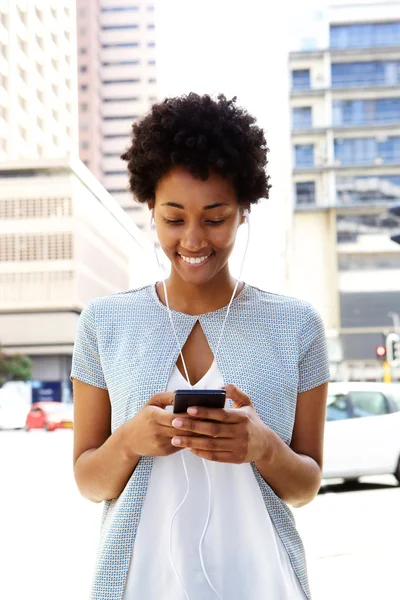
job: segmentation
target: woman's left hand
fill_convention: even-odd
[[[241,464],[247,462],[255,462],[261,460],[268,460],[271,451],[270,436],[270,429],[258,416],[248,395],[247,395],[231,383],[223,388],[226,392],[226,396],[232,400],[234,404],[233,409],[218,409],[199,407],[188,409],[188,415],[178,415],[171,424],[178,430],[176,436],[172,438],[172,444],[182,448],[186,448],[198,456],[212,461]],[[196,438],[185,436],[185,431],[196,434]]]

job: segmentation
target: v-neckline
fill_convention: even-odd
[[[195,383],[192,387],[195,388],[202,383],[208,377],[210,373],[213,369],[216,363],[215,358],[214,359],[210,367],[207,372],[203,375],[199,381]],[[188,381],[180,371],[177,365],[175,364],[174,368],[178,374],[181,379],[188,385],[190,385]]]

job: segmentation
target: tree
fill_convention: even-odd
[[[7,354],[3,352],[1,344],[0,346],[0,387],[9,381],[29,381],[32,376],[32,360],[27,356],[19,353],[13,354]]]

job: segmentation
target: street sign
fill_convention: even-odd
[[[387,360],[390,366],[393,367],[400,365],[400,335],[395,333],[391,333],[386,336],[386,352]]]

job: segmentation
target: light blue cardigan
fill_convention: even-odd
[[[233,383],[249,395],[261,419],[278,434],[285,443],[290,444],[294,422],[297,394],[316,387],[330,379],[324,328],[320,316],[310,304],[296,299],[266,292],[246,284],[232,304],[223,339],[219,348],[218,363],[225,384]],[[165,390],[172,370],[178,358],[178,349],[172,332],[166,307],[160,302],[154,284],[137,289],[96,298],[87,305],[80,315],[74,349],[71,376],[91,385],[108,390],[112,407],[112,431],[129,419],[156,393]],[[92,591],[91,600],[122,600],[134,541],[152,467],[152,457],[143,457],[118,498],[104,503],[100,542]],[[253,469],[271,518],[286,549],[306,596],[310,598],[304,549],[289,508],[271,489],[252,464]],[[172,311],[178,337],[182,347],[198,319],[214,354],[227,308],[222,309],[196,316]]]

